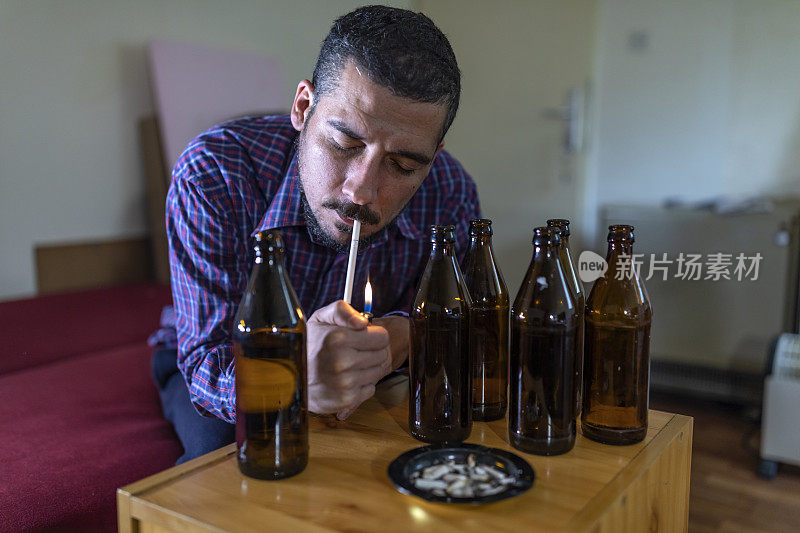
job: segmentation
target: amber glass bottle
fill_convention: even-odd
[[[507,288],[493,253],[491,219],[475,219],[470,222],[470,245],[463,263],[464,278],[472,301],[471,315],[472,323],[470,342],[472,366],[472,406],[473,420],[485,421],[496,420],[504,417],[507,405],[509,322],[509,297]]]
[[[633,226],[612,224],[609,228],[607,261],[608,269],[602,277],[596,280],[587,300],[585,323],[585,350],[583,408],[581,419],[583,434],[591,439],[610,444],[630,444],[644,440],[647,428],[649,368],[649,344],[652,313],[645,287],[631,261],[634,238]]]
[[[582,383],[584,352],[584,340],[585,334],[584,320],[586,297],[582,284],[578,276],[569,246],[570,228],[570,221],[566,219],[551,219],[547,221],[548,227],[561,229],[561,244],[559,248],[559,255],[563,266],[567,274],[569,285],[576,297],[576,306],[579,317],[579,327],[577,357],[575,368],[575,387],[578,393],[576,405],[576,418],[579,417],[582,404]]]
[[[510,391],[508,426],[510,443],[516,448],[526,452],[544,455],[554,455],[567,452],[574,446],[576,434],[576,407],[577,393],[575,389],[574,369],[577,356],[579,327],[576,300],[569,286],[568,276],[559,256],[560,232],[555,229],[540,227],[534,229],[533,243],[534,249],[533,257],[511,310]]]
[[[455,241],[454,226],[432,226],[430,239],[432,244],[431,255],[424,272],[411,310],[410,331],[409,382],[410,387],[409,408],[409,425],[412,436],[425,442],[436,443],[457,443],[469,438],[472,425],[472,410],[471,365],[469,348],[470,298],[454,252]]]
[[[305,468],[308,460],[308,441],[306,347],[306,323],[296,295],[291,285],[284,265],[282,239],[278,231],[257,233],[255,240],[255,264],[234,320],[233,341],[236,370],[236,434],[239,468],[246,475],[261,479],[279,479],[297,474]]]

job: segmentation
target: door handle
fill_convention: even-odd
[[[564,122],[565,128],[562,147],[565,154],[573,154],[582,150],[584,142],[585,101],[586,91],[582,88],[576,87],[572,87],[567,90],[563,105],[555,108],[546,108],[541,116],[546,119]]]

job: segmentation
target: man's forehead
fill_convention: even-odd
[[[332,123],[345,126],[360,137],[365,137],[375,130],[383,130],[412,137],[427,144],[436,145],[447,113],[446,104],[421,102],[394,94],[387,88],[374,82],[354,62],[349,62],[342,70],[337,80],[337,84],[325,93],[316,104],[320,108],[324,109],[324,120],[327,126],[332,127]]]

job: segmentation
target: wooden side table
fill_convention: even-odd
[[[513,450],[507,442],[505,420],[474,424],[470,442],[510,450],[527,459],[537,474],[533,488],[520,496],[481,506],[434,504],[397,492],[386,475],[388,464],[400,454],[421,444],[408,434],[407,413],[408,386],[406,377],[398,376],[379,385],[376,396],[364,403],[349,420],[329,428],[322,419],[311,417],[309,465],[303,473],[282,481],[260,481],[243,476],[237,468],[234,444],[117,490],[119,532],[202,531],[349,531],[436,531],[462,533],[466,531],[632,531],[687,531],[693,420],[689,417],[650,410],[648,433],[642,444],[609,447],[578,436],[574,450],[561,456],[541,457]]]

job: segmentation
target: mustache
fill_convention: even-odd
[[[334,210],[342,216],[348,218],[359,221],[363,224],[376,225],[381,221],[379,215],[366,206],[337,200],[328,200],[322,203],[323,207]]]

